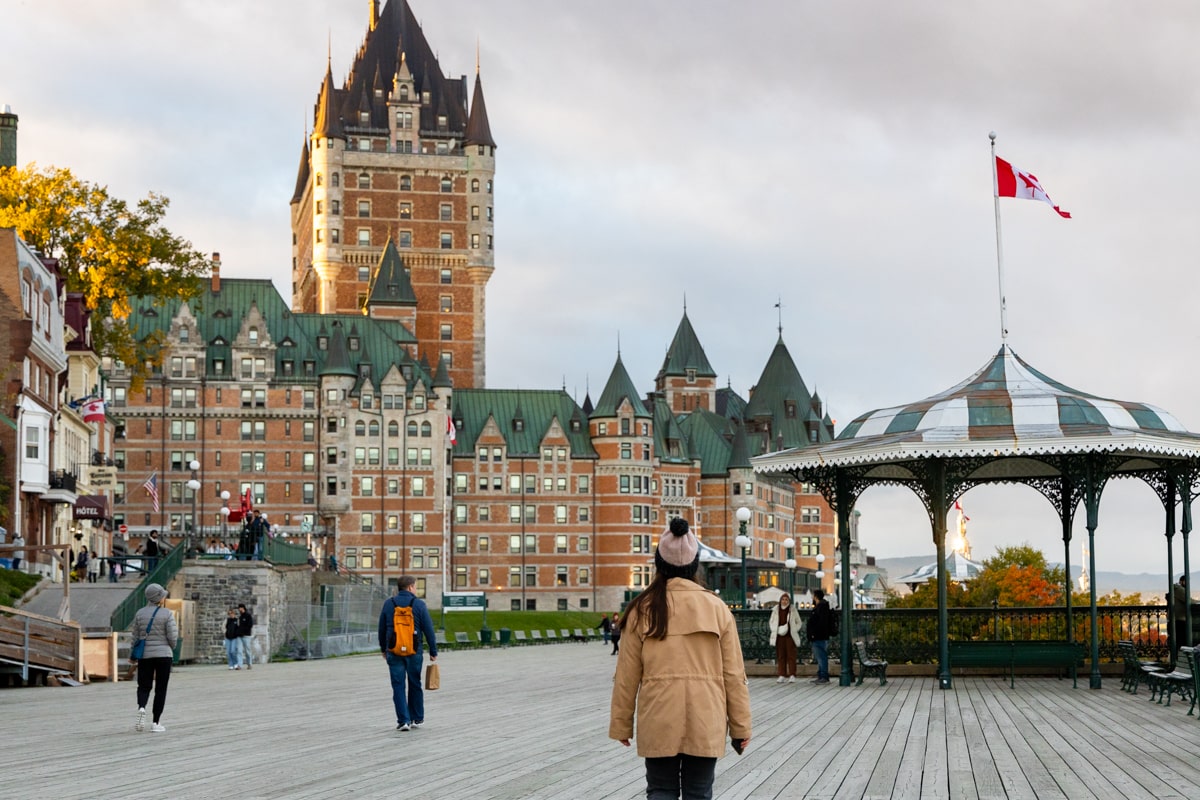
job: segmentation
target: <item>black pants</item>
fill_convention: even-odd
[[[154,689],[154,699],[152,711],[152,718],[154,723],[158,723],[165,707],[169,678],[171,671],[172,657],[145,658],[138,662],[137,679],[137,702],[138,708],[144,708],[149,698],[152,685]]]
[[[717,759],[679,754],[675,756],[658,758],[646,758],[647,800],[712,800],[712,790]]]

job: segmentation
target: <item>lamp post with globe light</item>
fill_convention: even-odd
[[[747,553],[752,544],[752,540],[747,531],[747,526],[752,514],[750,509],[744,506],[738,508],[735,513],[739,528],[739,532],[735,540],[735,545],[741,549],[741,579],[743,591],[742,609],[748,608]]]
[[[220,510],[221,518],[221,543],[223,547],[228,545],[227,536],[227,530],[228,518],[231,512],[229,505],[229,500],[232,494],[227,490],[222,490],[220,497],[222,504]]]
[[[794,554],[795,540],[788,536],[783,542],[786,553],[785,567],[789,570],[788,579],[788,589],[789,601],[794,603],[794,570],[797,564]]]
[[[818,581],[818,588],[820,588],[825,574],[823,570],[823,564],[826,558],[823,553],[818,553],[815,558],[817,564],[817,568],[815,575]]]
[[[188,540],[185,552],[192,550],[193,544],[193,538],[196,530],[197,516],[197,500],[199,491],[201,487],[201,483],[198,478],[198,472],[201,466],[199,460],[192,460],[188,465],[191,472],[191,477],[186,486],[191,492],[192,507],[191,510],[191,517],[188,528]]]

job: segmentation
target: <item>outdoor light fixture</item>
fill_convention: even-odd
[[[795,540],[789,536],[782,542],[786,552],[785,566],[789,572],[788,588],[789,600],[793,600],[792,596],[794,592],[794,570],[797,564],[794,554]]]
[[[743,592],[743,598],[742,609],[748,608],[747,564],[746,563],[747,553],[753,542],[747,531],[747,525],[752,516],[751,510],[745,506],[737,508],[735,514],[739,527],[739,532],[735,540],[735,546],[741,548],[741,573]]]

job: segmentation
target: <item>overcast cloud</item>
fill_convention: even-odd
[[[920,399],[953,385],[983,364],[1000,346],[988,130],[999,132],[997,154],[1038,176],[1054,201],[1075,216],[1063,221],[1043,204],[1008,200],[1002,206],[1010,344],[1030,364],[1068,385],[1103,396],[1154,403],[1200,428],[1195,326],[1198,105],[1200,7],[1192,3],[1033,2],[610,2],[411,0],[444,70],[453,75],[473,73],[478,39],[491,128],[497,141],[496,266],[488,297],[488,386],[499,388],[566,388],[581,401],[588,385],[596,397],[620,348],[632,378],[649,390],[684,305],[719,377],[746,397],[777,338],[776,298],[783,298],[783,336],[809,386],[825,398],[839,428],[864,411]],[[63,166],[132,200],[153,189],[172,199],[168,224],[203,251],[221,251],[226,276],[270,278],[290,298],[288,201],[330,42],[335,78],[343,77],[365,32],[367,2],[184,0],[5,0],[0,34],[0,99],[20,115],[19,161]],[[1149,488],[1119,481],[1105,493],[1096,553],[1100,570],[1165,571],[1162,506]],[[1061,559],[1061,535],[1051,506],[1032,490],[986,486],[964,496],[976,557],[1026,541]],[[933,554],[928,521],[914,495],[873,488],[860,501],[865,546],[878,557]],[[1080,527],[1071,556],[1078,564]]]

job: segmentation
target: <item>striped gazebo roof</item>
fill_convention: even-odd
[[[830,443],[769,454],[753,459],[756,469],[769,472],[807,467],[904,461],[916,458],[980,456],[1005,457],[1094,452],[1104,452],[1187,457],[1200,456],[1200,436],[1189,432],[1173,415],[1145,403],[1110,400],[1073,389],[1037,371],[1005,344],[984,366],[958,385],[918,402],[872,411],[856,418]]]

